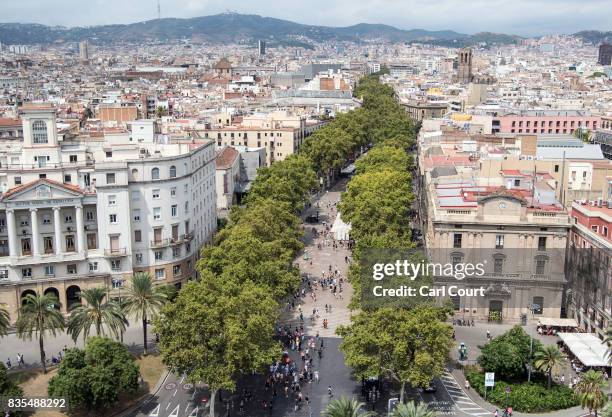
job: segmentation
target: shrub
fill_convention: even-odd
[[[573,392],[569,387],[562,385],[553,385],[549,391],[546,387],[545,382],[537,382],[514,384],[507,383],[503,381],[496,381],[493,388],[487,388],[487,401],[502,408],[507,405],[513,408],[514,411],[530,413],[542,412],[546,412],[569,408],[578,405]],[[485,393],[484,380],[484,373],[479,371],[474,368],[468,368],[465,373],[466,377],[469,381],[471,386],[483,397]],[[506,387],[510,387],[511,391],[506,405]]]

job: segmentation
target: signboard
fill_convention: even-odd
[[[394,413],[394,411],[397,407],[399,403],[399,398],[389,398],[388,401],[388,417],[392,417]]]
[[[485,374],[485,387],[494,387],[494,375],[496,375],[492,372],[488,372],[486,373]]]

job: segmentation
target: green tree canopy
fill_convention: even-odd
[[[426,387],[434,377],[441,375],[451,347],[452,328],[441,320],[443,312],[433,307],[419,307],[411,310],[388,308],[381,308],[374,311],[362,312],[353,317],[350,325],[338,327],[337,333],[344,338],[339,348],[345,355],[347,364],[357,377],[388,376],[402,384],[401,401],[403,402],[404,388],[407,383],[420,387]]]
[[[70,407],[81,408],[92,410],[106,409],[116,403],[122,395],[133,393],[138,389],[139,369],[134,358],[123,344],[107,338],[95,336],[88,339],[84,350],[76,348],[68,349],[58,369],[58,374],[49,381],[48,392],[49,396],[67,398]]]

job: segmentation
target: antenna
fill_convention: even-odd
[[[160,0],[157,0],[157,8],[158,20],[162,19],[161,18],[161,13]]]

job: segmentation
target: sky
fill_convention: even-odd
[[[612,0],[345,0],[160,0],[161,17],[193,17],[209,15],[230,11],[286,19],[306,24],[336,26],[346,26],[358,23],[384,23],[404,29],[419,28],[433,30],[449,29],[468,34],[484,31],[513,34],[524,36],[536,36],[554,33],[574,33],[581,30],[612,30]],[[0,22],[40,23],[48,25],[79,26],[137,22],[157,18],[157,0],[2,0],[0,8]]]

